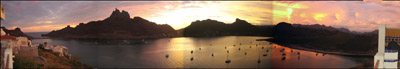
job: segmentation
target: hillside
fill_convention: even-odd
[[[75,27],[74,28],[69,26],[59,30],[53,31],[49,33],[42,35],[52,38],[90,38],[111,39],[120,39],[139,38],[156,38],[169,37],[173,37],[177,35],[177,32],[170,26],[166,24],[160,25],[157,24],[149,21],[140,17],[138,17],[130,18],[130,16],[128,12],[124,11],[120,12],[117,8],[109,17],[103,20],[96,21],[92,21],[87,23],[81,23]]]
[[[217,36],[264,36],[273,35],[271,34],[270,34],[272,30],[271,31],[272,26],[260,26],[258,27],[251,24],[244,20],[239,19],[235,19],[237,20],[231,24],[228,24],[214,20],[208,19],[207,20],[203,20],[199,21],[199,20],[193,22],[187,27],[183,29],[183,35],[185,36],[194,37],[198,37]],[[269,27],[271,28],[268,28]]]
[[[293,44],[301,46],[307,48],[321,50],[335,52],[351,53],[356,54],[370,54],[372,55],[376,53],[377,49],[377,31],[368,32],[364,33],[354,33],[341,31],[337,29],[331,28],[324,26],[317,26],[321,28],[319,28],[302,26],[294,26],[291,24],[283,22],[281,22],[274,27],[273,30],[274,39],[270,40],[273,42],[281,44]]]
[[[11,35],[11,36],[22,37],[28,37],[26,38],[31,39],[34,37],[29,36],[22,32],[20,28],[16,28],[13,30],[9,30],[4,27],[0,27],[4,30],[5,33]]]

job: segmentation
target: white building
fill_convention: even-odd
[[[0,31],[1,36],[3,36],[7,34],[2,30],[4,29],[0,28],[1,32]]]
[[[0,43],[1,41],[1,61],[2,65],[1,65],[2,67],[0,68],[7,69],[12,68],[14,60],[13,62],[13,58],[15,57],[14,54],[16,51],[14,49],[16,46],[16,38],[12,36],[6,35],[0,37],[1,38]]]
[[[2,53],[5,52],[3,53],[5,54],[1,54],[2,58],[1,61],[2,59],[2,66],[1,64],[2,67],[0,68],[5,69],[12,69],[13,67],[13,61],[14,63],[13,58],[15,57],[12,52],[12,49],[10,48],[2,48]]]
[[[59,53],[59,56],[63,56],[66,55],[70,56],[70,54],[68,52],[68,48],[64,46],[58,46],[55,45],[51,46],[45,46],[44,48],[48,50],[51,50],[56,53]]]
[[[26,47],[30,46],[31,42],[30,39],[29,41],[27,37],[17,37],[16,40],[17,40],[17,44],[18,46],[22,46]]]
[[[386,28],[385,24],[381,24],[380,26],[379,24],[378,42],[378,51],[374,57],[374,68],[398,68],[399,65],[398,62],[399,59],[398,58],[400,46],[399,45],[398,46],[399,42],[400,35],[397,34],[400,34],[400,29],[388,28]]]

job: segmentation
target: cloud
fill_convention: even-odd
[[[33,32],[38,31],[42,32],[61,29],[67,25],[76,25],[80,23],[86,23],[89,21],[95,21],[107,18],[115,8],[129,12],[132,17],[136,16],[140,16],[151,21],[155,22],[159,24],[168,24],[172,25],[175,29],[179,29],[188,26],[191,22],[196,20],[211,19],[222,21],[226,23],[230,23],[234,22],[236,18],[240,18],[257,25],[271,25],[271,22],[266,22],[273,19],[264,17],[272,17],[272,2],[254,1],[69,1],[65,2],[57,1],[4,1],[3,5],[6,10],[6,14],[7,20],[2,21],[1,25],[8,27],[21,27],[22,30],[28,32]]]
[[[352,2],[343,2],[321,1],[315,2],[307,1],[304,1],[300,2],[296,2],[274,5],[274,11],[281,11],[283,15],[279,15],[274,13],[275,16],[278,17],[274,23],[281,21],[285,21],[285,19],[289,19],[284,15],[288,13],[284,10],[284,8],[293,8],[293,12],[290,16],[290,21],[288,21],[292,23],[309,24],[322,24],[326,25],[340,28],[341,27],[348,28],[353,31],[367,32],[370,31],[376,30],[378,24],[387,24],[389,28],[390,27],[396,28],[400,27],[400,26],[397,26],[400,22],[399,18],[398,13],[400,13],[400,2],[359,2],[358,1]],[[308,8],[296,8],[289,5],[300,5]],[[278,2],[276,3],[280,3],[282,2]]]
[[[50,24],[54,22],[52,21],[38,21],[40,22],[36,22],[36,24]]]

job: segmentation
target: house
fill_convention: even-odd
[[[59,54],[59,56],[70,56],[70,54],[68,52],[68,48],[64,46],[58,46],[54,45],[52,46],[45,46],[44,49],[50,50],[54,52]]]
[[[12,69],[13,67],[13,62],[14,64],[13,58],[15,57],[14,54],[15,50],[14,52],[13,47],[14,47],[16,38],[13,36],[6,35],[6,33],[2,30],[4,29],[0,29],[1,30],[0,34],[1,33],[0,39],[1,45],[0,43],[1,51],[1,60],[0,58],[1,62],[1,66],[0,68],[3,69]],[[1,21],[5,19],[4,8],[2,8],[2,4],[0,1],[0,24],[1,22]]]
[[[27,39],[29,38],[25,37],[17,37],[16,40],[17,40],[17,44],[18,46],[22,46],[26,47],[31,46],[31,41]]]
[[[21,47],[17,45],[17,42],[16,37],[8,35],[3,35],[5,36],[1,36],[1,39],[2,47],[10,48],[13,49],[13,53],[18,53],[18,51],[20,48]]]
[[[13,61],[14,63],[13,58],[15,57],[14,55],[17,51],[13,49],[16,49],[16,38],[13,36],[5,35],[0,37],[1,41],[0,39],[1,43],[1,64],[2,62],[1,68],[5,69],[12,68],[13,66]]]
[[[2,30],[4,29],[0,28],[1,32],[0,31],[1,36],[3,36],[7,34]]]
[[[400,29],[392,28],[386,28],[386,26],[385,24],[381,24],[380,26],[379,24],[378,41],[378,51],[374,57],[374,68],[398,68],[399,64],[398,65],[400,46],[399,47],[400,38]]]

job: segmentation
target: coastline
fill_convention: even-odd
[[[311,46],[306,45],[294,44],[285,43],[274,41],[272,40],[274,39],[257,39],[257,41],[269,41],[269,42],[277,44],[283,46],[295,49],[304,50],[315,52],[320,53],[332,54],[337,55],[349,56],[356,57],[372,57],[375,55],[373,54],[368,54],[354,53],[350,53],[335,51],[326,51],[316,48],[306,48]]]
[[[330,51],[326,51],[319,49],[314,49],[303,47],[305,45],[292,44],[285,43],[275,42],[271,39],[257,39],[257,41],[266,41],[280,45],[286,47],[296,49],[310,51],[319,53],[323,53],[335,55],[339,55],[351,57],[361,58],[359,59],[353,59],[354,61],[361,62],[361,64],[357,66],[350,68],[353,69],[359,69],[372,68],[373,66],[373,60],[372,62],[374,54],[362,54],[352,53],[336,52]]]

